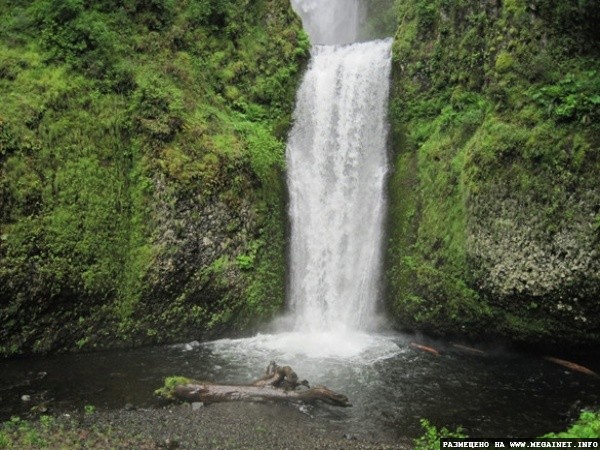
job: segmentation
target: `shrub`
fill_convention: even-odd
[[[467,436],[463,432],[463,428],[459,427],[454,431],[451,431],[444,427],[439,430],[426,419],[421,419],[421,424],[425,431],[425,433],[414,441],[415,446],[414,450],[440,450],[440,439],[445,438],[464,438]]]
[[[495,65],[496,72],[503,73],[507,72],[514,66],[514,60],[511,54],[505,51],[502,51],[497,54]]]
[[[582,411],[577,421],[574,423],[565,431],[557,433],[549,433],[541,437],[544,438],[600,438],[600,411]]]

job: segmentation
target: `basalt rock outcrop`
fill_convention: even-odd
[[[501,337],[534,344],[596,345],[600,337],[600,186],[600,130],[597,125],[600,98],[598,29],[592,23],[600,17],[600,8],[593,2],[534,1],[469,1],[460,3],[407,1],[398,3],[399,26],[394,45],[394,90],[391,101],[393,168],[389,183],[390,195],[389,241],[387,259],[388,303],[400,326],[442,334],[451,333]]]

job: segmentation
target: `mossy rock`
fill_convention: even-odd
[[[195,383],[194,380],[186,377],[178,376],[169,376],[164,379],[164,385],[160,388],[155,390],[154,394],[162,399],[171,401],[175,400],[174,393],[173,395],[174,390],[177,386]]]

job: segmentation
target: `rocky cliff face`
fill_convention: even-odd
[[[285,216],[283,179],[284,143],[301,66],[308,54],[308,40],[286,0],[186,2],[155,0],[144,2],[99,1],[95,2],[41,0],[33,2],[14,2],[0,11],[4,30],[0,31],[0,179],[0,355],[79,348],[86,349],[207,337],[226,329],[246,329],[256,320],[268,319],[284,300]]]
[[[600,336],[600,184],[600,132],[598,126],[600,98],[598,31],[593,24],[600,16],[600,9],[595,2],[532,1],[472,1],[456,2],[397,1],[400,23],[394,46],[395,89],[391,109],[394,140],[395,168],[390,180],[390,238],[388,252],[389,300],[401,325],[436,332],[500,336],[531,343],[597,343]]]

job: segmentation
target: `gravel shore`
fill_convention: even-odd
[[[262,404],[236,402],[238,403],[223,403],[200,407],[195,410],[189,405],[173,405],[161,408],[96,412],[84,418],[81,424],[83,428],[110,427],[112,435],[127,437],[135,436],[148,443],[151,447],[158,448],[190,450],[203,449],[371,449],[412,449],[411,440],[400,442],[385,438],[368,436],[368,430],[356,430],[356,433],[350,434],[331,424],[324,424],[290,405]]]

